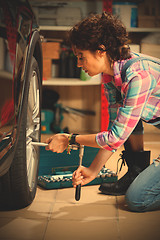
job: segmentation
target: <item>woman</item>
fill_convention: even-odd
[[[160,64],[144,59],[135,60],[126,70],[122,79],[121,75],[124,69],[125,64],[131,59],[137,58],[137,54],[131,53],[127,44],[128,38],[126,29],[118,19],[107,13],[100,15],[93,15],[81,21],[72,28],[69,33],[69,39],[78,61],[77,66],[82,67],[85,72],[92,76],[102,73],[105,92],[108,99],[109,105],[110,123],[107,131],[96,134],[83,135],[65,134],[57,134],[45,141],[49,143],[48,150],[60,153],[64,151],[71,144],[78,144],[93,147],[101,148],[89,168],[79,167],[73,174],[73,187],[79,184],[84,185],[93,180],[97,175],[106,162],[116,150],[124,144],[125,149],[122,154],[123,163],[125,159],[128,166],[128,172],[119,180],[115,183],[105,183],[100,186],[100,191],[105,194],[121,195],[126,193],[126,198],[129,208],[134,211],[143,211],[152,210],[160,206],[160,182],[156,182],[157,177],[156,174],[160,174],[160,157],[156,159],[156,164],[150,165],[150,152],[143,149],[143,131],[142,120],[158,126],[160,122]],[[147,189],[142,187],[145,181],[146,187],[151,187],[149,184],[152,183],[152,196]],[[158,199],[155,201],[153,196],[155,193],[158,188]],[[152,177],[147,179],[145,171]],[[112,80],[107,80],[109,75]]]

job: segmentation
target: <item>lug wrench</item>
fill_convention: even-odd
[[[82,160],[84,152],[84,145],[80,145],[79,148],[79,166],[82,166]],[[80,184],[76,186],[75,199],[77,201],[81,200],[80,199],[81,193],[81,184]]]
[[[81,145],[78,147],[74,145],[69,146],[71,147],[71,149],[75,150],[79,149],[79,166],[82,166],[82,162],[84,151],[84,145]],[[75,196],[75,200],[78,201],[80,200],[81,192],[81,184],[80,184],[76,186]],[[38,142],[31,142],[32,145],[41,146],[48,146],[48,143]]]

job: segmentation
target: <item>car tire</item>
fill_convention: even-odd
[[[41,127],[41,90],[42,86],[40,76],[39,68],[37,62],[33,56],[31,62],[31,66],[29,72],[29,79],[27,79],[25,87],[25,95],[23,99],[22,117],[21,122],[20,130],[17,144],[13,161],[9,170],[5,175],[0,178],[0,209],[18,209],[23,208],[31,204],[35,197],[36,192],[38,175],[39,163],[39,146],[32,145],[32,141],[40,141]]]

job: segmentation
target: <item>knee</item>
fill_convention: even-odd
[[[144,202],[140,201],[138,201],[133,198],[132,197],[129,193],[126,193],[125,199],[129,210],[135,212],[143,212],[145,211]]]
[[[138,212],[142,212],[146,211],[146,208],[147,200],[145,196],[145,192],[143,192],[141,187],[139,185],[132,183],[128,189],[125,196],[126,202],[130,211]]]

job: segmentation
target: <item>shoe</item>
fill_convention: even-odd
[[[123,195],[125,194],[128,188],[133,181],[139,174],[141,172],[147,167],[150,165],[150,151],[132,152],[130,152],[122,151],[121,157],[118,161],[121,159],[122,159],[122,163],[120,169],[121,171],[122,166],[125,165],[125,161],[127,163],[128,169],[127,173],[120,179],[116,182],[112,183],[102,183],[99,188],[100,191],[104,194],[108,195],[112,195],[116,196]]]

